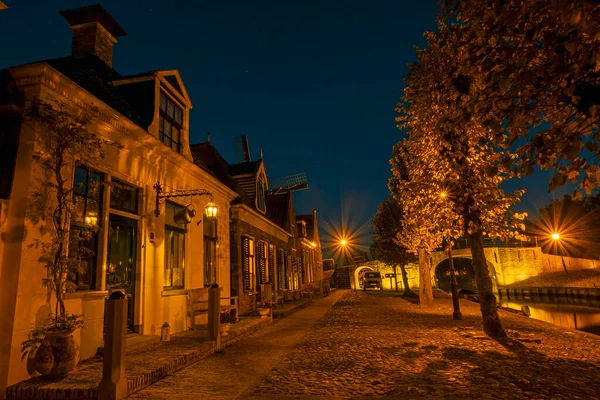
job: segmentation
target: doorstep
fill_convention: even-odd
[[[171,336],[171,342],[157,342],[128,351],[126,358],[126,368],[128,395],[132,394],[187,366],[191,365],[216,351],[216,342],[206,340],[206,331],[185,331]],[[82,362],[66,377],[57,381],[51,381],[39,377],[35,377],[8,387],[6,393],[7,399],[98,399],[98,387],[102,377],[102,357],[95,357]],[[264,327],[272,321],[268,318],[246,317],[241,317],[239,323],[233,324],[228,336],[223,338],[222,347],[227,346]]]

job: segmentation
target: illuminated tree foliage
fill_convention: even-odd
[[[483,126],[490,129],[495,144],[517,148],[519,171],[526,175],[533,173],[535,164],[544,169],[556,169],[550,184],[550,190],[562,186],[569,180],[580,185],[575,197],[580,199],[583,192],[590,194],[592,190],[600,185],[599,151],[600,92],[600,2],[587,0],[447,0],[439,2],[444,11],[444,21],[452,32],[452,38],[444,44],[457,67],[447,78],[453,80],[457,91],[462,94],[463,106],[450,119],[453,124],[459,126],[466,121],[476,120]]]
[[[371,251],[373,257],[386,263],[394,267],[394,272],[396,265],[400,267],[404,289],[403,296],[410,296],[414,295],[409,285],[408,278],[405,266],[410,261],[411,257],[406,248],[401,246],[397,238],[402,231],[403,212],[400,204],[392,198],[388,198],[379,205],[377,213],[372,219],[374,234],[374,240],[371,246]]]
[[[398,243],[409,251],[417,255],[419,260],[419,305],[428,306],[433,305],[432,277],[430,262],[430,253],[440,247],[444,238],[451,236],[450,228],[456,219],[444,198],[440,197],[442,182],[438,180],[439,174],[434,174],[425,154],[430,148],[416,149],[414,141],[407,140],[394,146],[392,159],[390,160],[393,175],[389,183],[389,188],[397,201],[402,205],[403,216],[401,232],[397,236]],[[413,157],[418,153],[421,157]],[[423,149],[423,153],[418,152]]]
[[[411,72],[405,79],[406,86],[403,97],[397,108],[399,127],[410,135],[401,147],[400,156],[407,168],[393,162],[395,193],[402,193],[399,197],[410,204],[405,206],[407,231],[428,230],[431,236],[437,236],[437,242],[432,239],[425,242],[438,246],[445,235],[455,238],[461,233],[469,237],[485,332],[490,336],[499,337],[506,336],[497,312],[495,298],[483,248],[483,236],[507,238],[516,235],[516,231],[521,228],[525,215],[510,212],[509,208],[518,202],[523,191],[506,194],[498,185],[513,176],[512,169],[517,156],[494,145],[492,130],[473,118],[467,118],[464,110],[470,100],[463,88],[481,85],[476,77],[464,77],[456,73],[461,70],[460,55],[452,45],[455,33],[441,25],[438,34],[426,34],[428,48],[417,51],[417,62],[411,65]],[[448,201],[440,202],[441,192],[445,193]],[[402,179],[402,174],[408,175],[410,179]]]

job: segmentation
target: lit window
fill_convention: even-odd
[[[183,207],[173,203],[167,202],[166,207],[165,244],[165,256],[164,279],[164,284],[165,288],[184,288],[184,261],[185,239],[185,224],[177,224],[174,220],[174,215],[185,207]]]
[[[244,292],[251,292],[255,290],[256,268],[254,248],[254,239],[247,237],[242,237],[242,250],[243,282],[243,288]]]
[[[96,289],[96,258],[98,242],[98,228],[101,223],[102,187],[103,175],[86,167],[81,166],[75,168],[73,186],[73,205],[69,238],[69,261],[74,268],[71,269],[69,279],[80,290]]]
[[[160,98],[159,127],[159,139],[168,146],[180,153],[181,139],[181,135],[183,112],[181,108],[176,105],[172,100],[165,95],[161,93]]]

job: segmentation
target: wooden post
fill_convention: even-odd
[[[128,395],[127,386],[127,379],[125,373],[126,339],[127,315],[128,301],[123,292],[117,291],[111,294],[109,298],[105,300],[104,341],[103,368],[102,379],[99,386],[99,400],[116,400],[124,398]]]
[[[209,289],[208,308],[208,339],[217,341],[216,347],[218,351],[221,347],[220,326],[220,296],[221,288],[219,288],[217,284],[213,284]]]

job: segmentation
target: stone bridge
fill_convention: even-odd
[[[485,247],[484,252],[487,262],[494,289],[497,293],[498,287],[503,287],[535,276],[558,271],[563,271],[563,264],[562,257],[543,253],[540,247]],[[347,266],[350,277],[350,288],[355,289],[361,289],[360,281],[363,273],[368,270],[381,271],[382,277],[387,273],[394,273],[394,268],[379,261],[370,261],[368,262]],[[600,261],[565,257],[564,262],[568,270],[575,270],[600,268]],[[431,254],[430,260],[432,284],[437,288],[436,271],[448,257],[447,251],[436,251]],[[406,267],[410,286],[419,287],[418,265],[409,263]],[[461,259],[472,259],[471,249],[452,249],[452,255],[457,261]],[[393,289],[396,282],[383,278],[384,289]],[[401,282],[400,269],[396,268],[400,290],[402,287]]]

